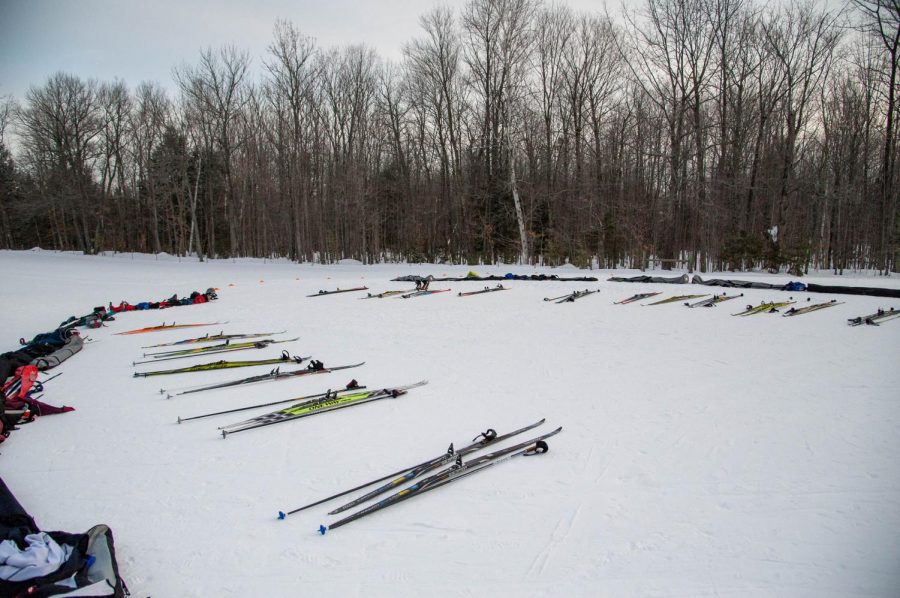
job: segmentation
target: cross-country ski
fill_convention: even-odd
[[[736,316],[749,316],[764,313],[776,313],[783,308],[796,303],[796,301],[788,300],[789,301],[767,302],[763,301],[758,306],[747,305],[744,311],[731,315]]]
[[[370,403],[386,399],[393,399],[403,396],[411,389],[427,384],[425,380],[410,385],[372,390],[363,390],[347,394],[327,393],[325,397],[302,401],[293,406],[260,416],[232,424],[219,427],[222,437],[240,432],[269,426],[315,415]]]
[[[484,469],[509,457],[547,452],[546,440],[562,431],[562,426],[554,430],[527,441],[473,458],[467,461],[462,461],[462,455],[458,456],[456,464],[445,470],[427,477],[398,492],[383,499],[372,505],[336,521],[326,526],[320,526],[320,533],[324,534],[328,530],[332,530],[415,496],[445,485],[456,479]]]
[[[481,290],[466,292],[459,292],[457,296],[462,297],[490,293],[499,291],[510,290],[506,287],[503,287],[502,283],[492,287],[485,287]]]
[[[228,388],[243,386],[265,382],[293,379],[311,375],[325,374],[341,370],[354,368],[362,366],[365,362],[347,365],[326,367],[321,361],[311,359],[306,368],[297,370],[283,371],[278,367],[265,374],[212,384],[164,389],[160,389],[159,394],[166,394],[168,399],[178,396]]]
[[[219,361],[173,369],[142,372],[134,372],[133,377],[144,377],[175,374],[203,372],[208,371],[278,364],[284,363],[289,364],[299,364],[311,358],[309,356],[303,357],[290,355],[287,351],[283,351],[281,356],[277,358],[258,360],[232,361],[221,360]]]
[[[163,347],[176,346],[186,344],[193,344],[244,339],[249,339],[283,334],[287,331],[282,330],[277,332],[252,333],[248,334],[225,334],[221,332],[215,335],[208,335],[166,343],[155,344],[141,347],[143,349],[158,348]]]
[[[306,296],[309,297],[318,297],[331,295],[344,293],[355,292],[361,291],[368,290],[368,287],[363,286],[361,287],[357,287],[345,289],[337,289],[329,291],[324,290],[320,290],[316,293]]]
[[[405,468],[374,480],[305,505],[286,512],[279,512],[279,519],[284,519],[288,516],[307,509],[341,497],[374,484],[391,479],[385,486],[369,494],[373,496],[386,491],[431,470],[451,462],[459,455],[465,455],[502,441],[535,428],[543,424],[546,419],[542,419],[534,423],[510,432],[498,436],[495,430],[490,428],[476,436],[469,444],[459,448],[455,448],[452,442],[445,453],[416,465]],[[347,506],[352,506],[363,500],[358,499]],[[340,508],[336,512],[344,509]]]
[[[830,301],[810,305],[799,308],[790,308],[781,315],[784,317],[788,317],[801,315],[843,304],[843,302],[839,302],[835,299]]]
[[[278,340],[266,339],[252,342],[220,345],[207,348],[204,350],[190,350],[150,355],[153,359],[133,362],[132,365],[136,365],[174,360],[195,357],[201,357],[213,354],[227,353],[266,348],[272,345],[296,341],[300,338]]]

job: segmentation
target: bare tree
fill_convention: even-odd
[[[5,143],[5,133],[11,122],[16,109],[16,104],[11,96],[0,96],[0,242],[4,248],[13,248],[14,244],[12,232],[12,227],[9,217],[7,205],[11,205],[17,194],[17,187],[15,167],[11,154]]]
[[[781,170],[777,200],[771,215],[771,224],[778,228],[781,244],[802,244],[804,240],[793,231],[786,230],[790,206],[798,201],[794,177],[798,158],[797,154],[813,110],[813,105],[830,72],[835,50],[841,36],[839,17],[833,13],[818,10],[813,2],[792,1],[782,9],[772,12],[762,25],[766,41],[784,83],[781,101],[784,129],[781,141]]]
[[[461,46],[454,14],[448,8],[437,8],[422,17],[420,23],[425,33],[424,37],[414,40],[405,46],[404,53],[408,63],[410,76],[422,92],[421,97],[428,102],[427,110],[436,138],[439,154],[440,200],[446,214],[446,244],[445,249],[448,254],[459,253],[460,247],[450,247],[451,239],[462,237],[465,205],[461,200],[461,124],[462,116]]]
[[[232,174],[232,160],[241,140],[237,135],[239,129],[237,122],[247,101],[244,87],[250,61],[249,55],[230,45],[217,50],[207,49],[201,52],[199,64],[195,67],[186,67],[176,72],[176,78],[182,91],[200,117],[209,133],[210,150],[220,151],[224,178],[223,213],[228,229],[229,255],[239,255],[238,238],[238,221],[235,217],[235,184]]]
[[[160,199],[157,194],[155,177],[150,176],[151,164],[154,153],[162,142],[168,124],[170,107],[164,92],[160,86],[149,81],[139,85],[135,92],[134,106],[131,115],[131,126],[136,176],[139,182],[135,187],[136,199],[140,205],[143,193],[146,192],[144,199],[150,209],[150,231],[153,251],[158,252],[163,249],[160,240],[159,223],[160,219],[159,210]]]
[[[66,224],[71,224],[76,245],[83,251],[92,253],[99,250],[99,239],[91,237],[97,213],[93,205],[97,192],[93,177],[98,155],[98,140],[103,131],[102,108],[98,97],[97,84],[68,74],[59,73],[52,76],[44,87],[31,87],[26,94],[26,104],[20,113],[22,144],[31,167],[48,183],[42,189],[46,200],[53,205],[51,216],[56,221],[61,245],[68,245]]]
[[[881,216],[879,225],[880,235],[880,267],[885,274],[890,272],[891,265],[899,259],[896,237],[900,223],[898,219],[898,199],[895,191],[897,174],[896,163],[896,121],[898,110],[898,92],[900,68],[900,0],[853,0],[853,3],[863,15],[862,29],[871,35],[882,44],[886,57],[887,66],[885,74],[886,82],[885,129],[883,145],[881,169]]]
[[[270,59],[264,63],[269,74],[268,101],[278,120],[275,146],[278,156],[280,191],[289,203],[291,234],[291,254],[292,259],[310,258],[312,254],[310,246],[304,241],[310,237],[309,181],[310,177],[309,142],[306,132],[313,117],[312,88],[320,72],[314,61],[317,51],[313,39],[305,36],[292,24],[282,21],[276,24],[273,43],[269,47]]]
[[[486,250],[494,254],[495,231],[504,233],[502,213],[504,209],[501,199],[506,190],[512,195],[514,212],[519,234],[519,256],[522,263],[530,260],[528,237],[513,170],[516,141],[512,118],[518,101],[523,97],[525,80],[524,71],[532,45],[531,25],[536,5],[532,0],[470,0],[463,12],[463,27],[466,37],[465,56],[474,93],[479,97],[481,126],[476,156],[480,158],[481,191],[478,198],[484,205],[482,234]]]

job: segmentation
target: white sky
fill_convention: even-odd
[[[195,62],[202,47],[232,44],[249,52],[257,69],[270,42],[275,21],[280,18],[293,22],[307,35],[313,36],[321,47],[361,43],[373,46],[383,58],[398,59],[404,43],[419,34],[418,17],[439,4],[460,8],[466,0],[180,0],[0,0],[0,95],[12,95],[20,100],[30,85],[42,85],[54,72],[63,71],[85,78],[104,80],[122,79],[132,88],[143,80],[154,80],[171,89],[172,67]],[[603,11],[603,0],[566,0],[566,4],[577,10]]]

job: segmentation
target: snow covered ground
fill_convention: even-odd
[[[48,383],[45,401],[78,409],[24,426],[0,447],[2,477],[42,528],[81,531],[102,522],[114,530],[122,574],[135,597],[286,596],[716,596],[867,597],[900,595],[900,321],[850,328],[845,320],[900,302],[864,296],[840,296],[845,304],[792,319],[769,314],[732,318],[745,304],[789,296],[827,300],[831,296],[758,290],[712,309],[611,304],[636,293],[657,289],[664,295],[723,291],[709,286],[606,283],[610,271],[543,270],[560,275],[597,275],[601,283],[509,282],[510,291],[460,298],[455,293],[485,286],[478,282],[432,283],[454,292],[412,299],[359,300],[360,292],[306,299],[317,290],[366,284],[373,292],[410,287],[388,279],[405,274],[463,275],[472,268],[483,275],[534,271],[516,267],[305,265],[257,260],[199,262],[167,257],[119,255],[93,257],[32,250],[0,253],[3,351],[97,305],[158,299],[218,286],[220,300],[208,305],[119,315],[108,327],[86,333],[96,341],[60,368],[64,375]],[[336,501],[280,521],[275,514],[442,453],[450,442],[464,444],[490,426],[501,433],[547,417],[543,431],[564,425],[545,456],[510,462],[320,536],[316,530]],[[159,388],[222,381],[268,371],[258,368],[141,379],[131,377],[142,346],[221,330],[230,333],[285,330],[299,342],[227,357],[255,359],[276,355],[282,347],[333,365],[366,361],[356,370],[165,400]],[[373,388],[430,380],[407,396],[221,438],[215,427],[242,419],[245,413],[177,424],[176,418],[324,391],[354,378]],[[223,326],[130,336],[112,333],[167,322],[218,322]],[[900,287],[900,279],[823,275],[804,282]],[[541,301],[580,287],[601,292],[564,306]],[[787,282],[790,277],[729,273],[730,278]],[[213,360],[209,357],[167,363],[173,366]]]

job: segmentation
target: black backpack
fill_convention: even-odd
[[[73,534],[65,532],[46,532],[56,543],[73,547],[71,555],[57,570],[44,576],[16,582],[0,581],[0,596],[14,598],[52,597],[63,598],[74,593],[80,598],[124,598],[131,595],[120,576],[115,554],[113,535],[109,527],[101,524],[93,527],[83,534]],[[0,478],[0,540],[12,540],[22,548],[26,546],[25,535],[41,532],[32,517],[26,512],[2,480]]]

